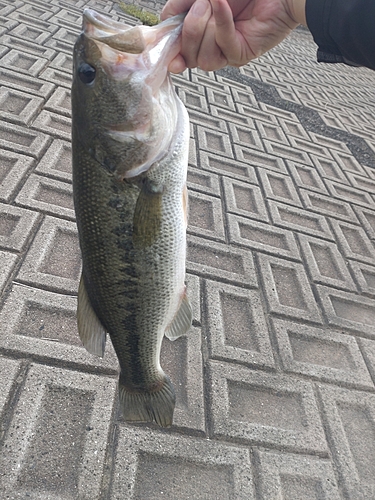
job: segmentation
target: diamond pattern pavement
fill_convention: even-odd
[[[299,28],[277,48],[241,69],[227,68],[214,73],[190,69],[172,79],[190,114],[191,126],[188,183],[190,196],[188,238],[187,286],[195,314],[192,330],[174,343],[165,338],[161,361],[176,386],[177,402],[173,427],[164,431],[152,425],[127,425],[120,416],[117,398],[117,359],[110,344],[103,360],[87,354],[78,338],[75,315],[77,291],[81,265],[72,199],[70,128],[70,88],[73,44],[80,30],[82,8],[88,5],[119,20],[137,25],[138,21],[124,14],[113,0],[0,0],[0,497],[5,499],[84,500],[148,499],[367,500],[375,497],[375,140],[374,73],[367,69],[315,63],[315,46],[307,29]],[[135,3],[157,13],[165,3],[146,0]]]

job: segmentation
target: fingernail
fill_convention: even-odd
[[[197,0],[193,5],[190,11],[195,17],[202,17],[206,12],[210,3],[205,0]]]

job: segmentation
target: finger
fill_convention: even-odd
[[[212,71],[220,69],[227,65],[227,59],[223,54],[220,48],[217,44],[215,38],[215,34],[216,28],[215,21],[212,16],[210,20],[207,25],[198,55],[197,63],[199,68],[206,71]]]
[[[179,74],[177,73],[182,73],[186,68],[186,64],[184,59],[180,54],[173,59],[169,65],[168,70],[172,73]]]
[[[196,0],[187,15],[184,22],[182,34],[182,44],[180,52],[184,59],[187,67],[192,68],[197,66],[197,60],[200,46],[203,39],[207,24],[212,14],[210,1],[206,0]]]
[[[162,21],[168,18],[188,11],[193,4],[194,4],[195,0],[169,0],[164,7],[162,11],[160,17]]]
[[[215,38],[217,44],[228,61],[228,64],[236,65],[240,63],[241,55],[241,48],[236,29],[231,8],[229,6],[226,0],[211,0],[212,9],[216,27]]]

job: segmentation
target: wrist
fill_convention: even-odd
[[[287,1],[292,19],[299,24],[307,25],[306,20],[306,0],[287,0]]]

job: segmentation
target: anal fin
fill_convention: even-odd
[[[190,328],[192,324],[193,315],[191,305],[187,297],[186,293],[184,293],[180,306],[175,316],[170,324],[167,328],[165,332],[166,337],[171,340],[175,340],[187,332]]]
[[[97,316],[91,305],[85,286],[83,276],[81,276],[78,292],[77,321],[79,336],[84,346],[89,353],[102,357],[104,356],[106,340],[106,331]]]

